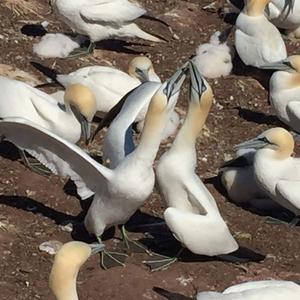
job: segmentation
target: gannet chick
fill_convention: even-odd
[[[88,51],[91,51],[94,43],[98,41],[115,37],[136,37],[150,41],[159,42],[163,40],[140,29],[134,22],[138,18],[144,15],[147,11],[138,4],[127,0],[116,0],[112,1],[100,0],[51,0],[52,7],[58,18],[70,27],[74,32],[90,37],[91,44]]]
[[[236,152],[236,158],[233,159],[224,163],[220,170],[221,181],[231,201],[238,205],[245,205],[264,210],[278,209],[280,207],[277,203],[270,199],[266,193],[261,189],[259,187],[254,177],[253,162],[256,150],[252,149],[243,149]]]
[[[220,31],[215,32],[210,38],[210,42],[198,46],[196,50],[196,55],[193,59],[194,62],[203,76],[209,78],[217,78],[222,76],[226,76],[230,74],[232,69],[232,63],[231,50],[226,42],[231,30],[231,26],[230,28],[221,33]]]
[[[285,29],[288,36],[296,38],[300,37],[300,0],[272,0],[267,6],[265,11],[267,17],[276,27],[280,28]]]
[[[185,120],[181,128],[178,133],[172,146],[160,159],[157,165],[156,172],[159,189],[168,207],[164,213],[164,218],[166,223],[176,239],[185,247],[195,254],[213,256],[230,253],[236,250],[238,246],[221,216],[214,198],[199,178],[195,173],[195,169],[197,161],[195,145],[196,139],[206,120],[212,104],[213,96],[211,88],[207,82],[202,78],[195,65],[191,62],[190,66],[191,80],[189,109]],[[158,270],[176,261],[177,257],[168,259],[148,261],[144,262]]]
[[[153,65],[150,59],[144,56],[140,56],[133,58],[129,65],[128,74],[120,70],[114,68],[102,66],[93,66],[81,68],[68,74],[57,74],[57,72],[41,65],[37,63],[32,62],[32,65],[44,74],[56,82],[57,82],[65,88],[71,84],[79,83],[84,85],[91,89],[96,98],[97,108],[97,115],[102,118],[108,111],[120,101],[122,97],[135,88],[143,82],[148,81],[161,82],[154,70]],[[140,120],[144,119],[147,109],[146,107]],[[59,97],[62,97],[61,92]]]
[[[268,63],[278,61],[286,58],[287,54],[286,47],[278,29],[271,23],[267,19],[264,14],[264,10],[266,6],[271,0],[246,0],[246,5],[239,15],[236,21],[235,41],[235,45],[237,52],[244,64],[256,67],[259,67]]]
[[[254,139],[247,141],[236,146],[236,149],[251,148],[256,149],[254,160],[254,176],[260,188],[272,199],[280,205],[291,211],[299,218],[300,212],[300,159],[298,158],[291,157],[294,149],[294,141],[292,135],[285,129],[279,127],[267,130]]]
[[[300,55],[293,55],[284,60],[264,66],[265,69],[274,69],[279,70],[273,74],[270,80],[269,89],[269,97],[271,105],[275,111],[278,118],[284,123],[291,127],[296,132],[300,133],[300,63]]]
[[[179,69],[172,77],[165,81],[154,95],[149,105],[144,128],[139,143],[133,152],[126,156],[122,162],[114,169],[110,169],[98,163],[77,146],[65,140],[45,129],[24,119],[12,119],[4,121],[0,121],[0,134],[3,139],[15,137],[20,139],[24,142],[28,142],[34,150],[41,148],[45,148],[54,154],[67,164],[71,170],[79,176],[87,187],[95,193],[93,200],[86,215],[84,222],[87,230],[98,238],[101,243],[101,236],[106,228],[117,225],[126,223],[138,208],[142,206],[153,190],[155,178],[153,167],[153,163],[160,145],[162,135],[170,107],[174,107],[179,92],[185,76],[185,70]],[[105,250],[103,253],[110,257],[119,264],[124,265]]]
[[[271,280],[263,280],[261,281],[257,281],[247,282],[235,285],[228,288],[221,293],[215,292],[200,292],[194,297],[190,298],[177,293],[170,292],[161,288],[155,287],[152,289],[159,294],[170,300],[237,300],[253,300],[257,299],[262,300],[280,300],[284,299],[289,300],[295,300],[299,299],[300,287],[298,284],[291,281]]]
[[[78,300],[78,297],[76,287],[76,282],[79,270],[86,261],[91,255],[96,253],[100,251],[104,248],[104,245],[87,244],[82,242],[77,241],[73,241],[67,243],[63,245],[55,256],[54,262],[52,266],[51,272],[49,278],[49,286],[51,290],[55,296],[57,300]]]

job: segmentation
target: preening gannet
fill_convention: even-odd
[[[264,68],[269,69],[277,69],[278,71],[273,74],[270,80],[269,89],[269,96],[270,102],[275,111],[278,118],[283,122],[292,128],[296,132],[300,133],[300,63],[300,55],[291,56],[284,60],[264,66]]]
[[[111,1],[101,0],[50,0],[52,7],[58,18],[66,24],[75,32],[89,37],[91,41],[91,44],[98,41],[114,37],[136,37],[151,41],[158,42],[162,41],[161,39],[142,30],[134,22],[136,19],[144,15],[147,11],[138,4],[127,0],[115,0]]]
[[[101,242],[101,236],[105,229],[111,226],[119,224],[124,224],[145,201],[152,192],[154,184],[154,179],[153,162],[157,153],[168,114],[169,106],[173,107],[184,78],[184,70],[179,69],[171,78],[164,82],[152,98],[148,110],[140,142],[132,153],[126,156],[116,169],[109,169],[98,163],[87,155],[83,150],[45,129],[24,119],[12,119],[0,122],[0,133],[3,139],[13,136],[21,141],[26,137],[27,141],[33,140],[32,146],[33,150],[43,147],[54,154],[67,163],[70,169],[80,176],[87,187],[95,193],[92,203],[85,217],[85,225],[88,231],[96,236]]]
[[[105,247],[102,245],[96,244],[88,244],[81,242],[77,241],[73,241],[65,244],[61,247],[55,257],[54,261],[49,278],[49,286],[55,296],[57,300],[78,300],[78,297],[76,287],[76,282],[79,270],[86,261],[91,255],[100,251]]]
[[[80,84],[71,84],[66,91],[64,98],[63,107],[59,105],[56,100],[47,94],[25,83],[0,76],[0,89],[2,92],[2,96],[0,96],[0,118],[13,117],[19,117],[24,118],[45,128],[71,142],[75,143],[80,139],[81,131],[86,141],[90,135],[90,124],[96,111],[96,101],[92,92],[84,86]]]
[[[213,256],[223,254],[227,254],[236,250],[239,246],[232,236],[226,224],[220,214],[215,201],[213,197],[199,178],[195,173],[195,169],[197,162],[195,145],[196,139],[205,122],[212,104],[213,96],[211,88],[204,78],[202,78],[195,65],[191,61],[190,66],[191,80],[189,109],[185,120],[181,128],[178,133],[172,146],[160,159],[157,165],[156,171],[157,179],[160,191],[168,207],[164,212],[164,216],[166,223],[172,232],[176,239],[180,241],[184,246],[194,253],[197,254]],[[159,268],[161,268],[175,261],[174,259],[163,259]],[[154,264],[158,267],[158,261],[147,261],[148,265]]]
[[[250,148],[257,149],[254,159],[254,172],[255,178],[260,188],[264,190],[270,198],[292,212],[298,217],[300,216],[300,159],[298,158],[291,157],[294,150],[294,141],[292,135],[285,129],[278,127],[267,130],[254,139],[247,141],[236,146],[237,149]],[[297,217],[293,222],[297,221]]]
[[[144,56],[141,56],[133,58],[129,65],[128,74],[120,70],[114,68],[102,66],[93,66],[81,68],[68,74],[57,74],[57,72],[32,61],[32,65],[44,74],[60,84],[65,88],[71,84],[79,83],[89,87],[96,97],[97,107],[97,115],[101,117],[120,101],[122,97],[143,82],[148,81],[160,82],[159,78],[155,72],[152,63],[150,59]],[[63,93],[60,93],[60,97],[62,97]]]
[[[226,190],[231,201],[239,205],[249,205],[249,206],[265,210],[271,209],[276,207],[276,202],[272,201],[264,191],[260,189],[254,178],[253,162],[256,150],[252,149],[243,149],[236,152],[236,158],[233,159],[224,163],[220,170],[220,174],[222,183]]]
[[[210,38],[209,43],[202,44],[197,47],[196,51],[196,55],[193,59],[194,62],[203,76],[209,78],[217,78],[222,76],[226,76],[230,74],[232,69],[232,63],[231,50],[226,42],[231,30],[231,27],[222,32],[219,31],[215,32]]]
[[[291,281],[271,280],[264,280],[258,281],[247,282],[235,285],[228,288],[222,293],[214,292],[199,292],[196,296],[192,298],[181,295],[177,293],[170,292],[161,288],[155,287],[152,289],[159,294],[170,300],[237,300],[280,300],[284,299],[289,300],[298,300],[300,293],[300,287],[298,284]]]
[[[271,0],[246,0],[246,5],[239,15],[236,21],[235,44],[236,49],[242,61],[247,65],[259,67],[268,63],[277,61],[287,58],[287,53],[285,45],[278,29],[271,23],[268,20],[264,14],[264,10],[266,6]]]
[[[285,29],[289,36],[293,37],[298,38],[300,37],[300,0],[272,0],[267,6],[265,11],[267,17],[275,26],[280,28]]]

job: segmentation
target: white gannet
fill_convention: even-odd
[[[142,16],[146,13],[146,10],[136,3],[126,0],[115,0],[111,1],[103,0],[50,0],[52,7],[58,18],[66,24],[75,32],[89,37],[91,42],[88,51],[91,51],[95,42],[114,37],[136,37],[151,41],[158,42],[162,41],[161,39],[142,30],[133,22]]]
[[[220,170],[221,181],[223,185],[226,190],[230,200],[238,205],[249,205],[249,206],[265,210],[273,209],[275,207],[277,209],[276,202],[272,201],[268,196],[258,185],[254,177],[253,162],[256,150],[252,149],[243,149],[236,152],[236,158],[233,159],[224,163]]]
[[[254,139],[247,141],[236,146],[237,149],[250,148],[257,149],[254,159],[254,172],[255,178],[260,188],[264,190],[270,198],[295,214],[296,216],[292,223],[297,222],[297,218],[300,214],[300,159],[292,157],[291,156],[294,150],[294,140],[291,134],[283,128],[278,127],[267,130]]]
[[[80,84],[71,84],[66,91],[64,98],[63,106],[58,105],[57,101],[47,94],[23,82],[0,76],[0,89],[2,92],[2,96],[0,96],[0,118],[13,117],[19,117],[24,118],[49,130],[71,142],[75,143],[80,139],[81,131],[86,141],[90,136],[90,124],[96,111],[96,101],[92,92],[87,88]]]
[[[170,300],[237,300],[283,300],[281,299],[290,300],[298,300],[300,295],[300,286],[296,283],[292,281],[274,280],[264,280],[258,281],[246,282],[232,286],[226,289],[222,293],[214,292],[200,292],[195,296],[191,298],[156,287],[153,288],[154,291]]]
[[[259,67],[268,63],[277,61],[287,58],[287,53],[285,44],[278,29],[271,23],[267,19],[264,14],[264,10],[266,6],[271,0],[246,0],[246,5],[239,15],[236,21],[235,42],[235,46],[238,54],[245,65],[249,65]]]
[[[151,60],[144,56],[141,56],[133,58],[129,65],[128,74],[120,70],[114,68],[103,66],[96,66],[84,67],[68,74],[57,74],[57,72],[41,65],[37,63],[32,62],[32,65],[44,74],[64,87],[66,87],[71,84],[79,83],[89,87],[96,97],[97,107],[97,115],[101,117],[120,101],[122,97],[135,88],[143,82],[148,81],[161,82],[154,70]],[[63,93],[60,92],[57,99],[62,98]],[[145,112],[141,118],[145,117]]]
[[[286,33],[291,37],[300,38],[300,0],[272,0],[267,6],[265,11],[267,17],[275,26],[286,30]]]
[[[230,74],[232,69],[232,62],[231,51],[230,47],[226,43],[228,37],[231,31],[232,27],[230,27],[222,32],[218,31],[213,34],[210,38],[209,43],[202,44],[197,47],[196,51],[196,55],[193,59],[194,62],[203,76],[209,78],[217,78],[222,76],[226,76]]]
[[[270,79],[269,88],[269,97],[271,105],[275,111],[278,118],[284,123],[291,127],[296,132],[300,133],[300,63],[300,55],[293,55],[284,60],[274,63],[268,64],[262,68],[269,69],[274,69],[279,70],[274,73]]]
[[[153,163],[160,144],[161,138],[167,118],[169,108],[174,106],[174,101],[177,97],[184,79],[184,74],[185,70],[180,69],[169,79],[163,83],[150,102],[140,142],[133,152],[126,156],[116,169],[110,169],[98,163],[87,155],[85,152],[75,145],[45,129],[24,119],[13,119],[0,121],[0,134],[3,139],[14,139],[26,144],[34,150],[43,147],[54,154],[67,163],[70,168],[79,176],[89,189],[95,193],[92,203],[86,215],[84,223],[88,231],[96,236],[101,242],[101,236],[105,229],[111,226],[119,224],[124,224],[145,201],[153,190],[155,177],[153,169]],[[113,256],[106,251],[102,254],[107,254],[111,257]]]
[[[54,263],[53,263],[49,278],[49,286],[51,290],[55,296],[57,300],[78,300],[78,297],[76,287],[76,282],[79,270],[86,261],[91,255],[96,253],[100,251],[104,248],[103,245],[95,244],[87,244],[83,242],[76,241],[72,241],[65,244],[61,247],[55,256]]]
[[[164,213],[164,218],[166,223],[176,239],[192,252],[196,254],[212,256],[230,253],[238,249],[238,245],[232,236],[226,224],[221,216],[214,198],[199,178],[195,173],[195,168],[197,163],[197,159],[195,145],[196,139],[205,122],[212,104],[213,96],[211,88],[207,82],[202,78],[195,65],[191,61],[190,66],[191,80],[189,109],[185,120],[181,128],[178,133],[172,146],[160,159],[157,165],[156,172],[159,189],[168,207]],[[145,263],[149,265],[155,265],[155,269],[160,269],[176,261],[177,258],[162,259],[160,264],[158,260],[146,261]]]

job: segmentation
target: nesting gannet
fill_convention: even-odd
[[[224,163],[220,170],[220,174],[222,183],[226,190],[231,201],[239,205],[249,205],[249,206],[265,210],[272,209],[276,206],[276,202],[272,201],[264,191],[260,189],[254,178],[253,162],[256,150],[252,149],[243,149],[236,152],[236,158],[233,159]]]
[[[245,65],[249,65],[259,67],[268,63],[278,61],[286,58],[287,54],[286,47],[278,29],[271,23],[267,19],[264,14],[264,10],[266,6],[271,0],[246,0],[246,5],[239,15],[236,21],[235,44],[236,49],[241,59]]]
[[[140,29],[134,22],[138,18],[144,15],[147,11],[138,4],[127,0],[115,0],[111,1],[103,0],[50,0],[52,7],[57,16],[75,32],[89,37],[91,42],[88,51],[91,51],[95,42],[114,37],[136,37],[151,41],[158,42],[162,41],[162,40]]]
[[[284,299],[289,300],[298,300],[300,293],[300,286],[296,283],[291,281],[271,280],[263,280],[261,281],[257,281],[247,282],[235,285],[228,288],[223,291],[223,293],[213,292],[199,292],[196,296],[191,298],[156,287],[153,288],[154,291],[170,300],[237,300],[280,300]]]
[[[25,118],[49,130],[71,142],[75,143],[80,139],[81,131],[85,139],[89,139],[90,133],[90,124],[96,111],[96,107],[95,98],[92,92],[86,87],[79,84],[70,85],[66,91],[64,98],[64,103],[63,107],[59,105],[55,99],[35,88],[25,83],[0,76],[0,88],[3,94],[0,98],[0,118],[13,117],[20,117]]]
[[[267,6],[265,11],[267,17],[275,26],[280,28],[285,29],[289,36],[293,37],[298,38],[300,37],[300,0],[272,0]]]
[[[81,242],[77,241],[73,241],[65,244],[61,247],[55,256],[54,262],[52,266],[51,272],[49,278],[49,286],[51,290],[55,296],[57,300],[78,300],[78,297],[76,287],[76,282],[79,270],[89,257],[93,254],[97,253],[103,249],[103,245],[88,244]]]
[[[294,55],[276,63],[272,63],[265,66],[262,68],[269,69],[275,69],[279,70],[273,74],[270,80],[269,87],[269,97],[271,105],[274,109],[278,118],[283,122],[291,127],[296,132],[300,133],[300,63],[300,55]]]
[[[133,58],[129,65],[128,74],[120,70],[114,68],[102,66],[93,66],[81,68],[68,74],[59,74],[55,71],[45,67],[37,63],[32,63],[34,67],[35,67],[47,76],[57,82],[65,88],[71,84],[79,83],[89,87],[96,97],[97,107],[97,115],[102,117],[106,113],[115,105],[120,101],[122,97],[143,82],[148,81],[160,82],[159,78],[155,72],[152,63],[150,59],[144,56],[141,56]],[[144,112],[143,117],[146,116]]]
[[[85,217],[85,225],[88,231],[96,236],[101,242],[101,236],[105,229],[111,226],[119,224],[124,224],[145,201],[152,192],[154,185],[154,178],[153,163],[160,144],[161,138],[167,118],[169,108],[174,106],[174,100],[177,99],[177,95],[183,82],[185,70],[179,69],[171,78],[164,82],[152,98],[148,110],[145,123],[140,141],[134,151],[125,157],[123,161],[114,169],[110,169],[100,164],[87,155],[85,152],[75,145],[45,129],[24,119],[13,119],[4,121],[0,121],[0,134],[3,139],[13,137],[22,141],[25,136],[27,141],[34,140],[31,147],[35,150],[41,147],[45,148],[67,163],[72,170],[81,177],[83,181],[89,189],[95,193],[92,203]]]
[[[191,251],[196,254],[213,256],[223,254],[227,254],[236,250],[239,246],[232,236],[226,224],[220,214],[215,201],[213,197],[199,178],[195,173],[195,169],[197,161],[195,145],[196,139],[205,122],[212,104],[213,96],[211,88],[207,82],[202,78],[195,65],[191,62],[190,66],[191,80],[189,109],[185,120],[181,128],[178,133],[172,146],[160,159],[157,165],[156,172],[159,188],[168,206],[164,213],[164,218],[168,226],[177,240],[178,240],[187,248]],[[174,262],[177,258],[168,258],[161,260],[161,265],[157,260],[147,261],[148,266],[155,265],[156,270],[162,268]]]
[[[232,69],[232,63],[231,50],[226,42],[231,30],[231,27],[222,32],[219,31],[215,32],[210,38],[209,43],[202,44],[197,47],[196,51],[196,55],[193,59],[194,62],[203,76],[209,78],[217,78],[222,76],[226,76],[230,74]]]
[[[291,211],[296,215],[295,221],[300,215],[300,159],[298,158],[291,157],[294,149],[294,141],[292,135],[285,129],[279,127],[277,128],[269,129],[253,139],[240,144],[236,146],[237,149],[250,148],[257,149],[254,159],[254,172],[255,178],[259,186],[269,197],[282,206]]]

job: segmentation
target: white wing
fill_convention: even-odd
[[[287,287],[292,286],[290,287],[298,286],[294,283],[289,281],[271,280],[264,280],[260,281],[257,281],[247,282],[235,285],[228,288],[224,290],[223,294],[227,294],[241,292],[258,289],[270,287]]]
[[[77,146],[65,140],[45,129],[22,118],[7,118],[6,120],[0,121],[0,135],[4,136],[4,138],[12,142],[33,154],[52,171],[62,176],[69,175],[80,188],[84,184],[89,190],[100,194],[106,184],[106,180],[112,177],[112,171],[99,164],[81,149]]]
[[[291,181],[283,180],[279,180],[276,186],[275,190],[278,197],[278,199],[283,206],[292,211],[297,215],[299,215],[300,213],[300,180]]]
[[[83,6],[80,11],[81,16],[88,21],[92,22],[121,24],[132,21],[136,19],[147,12],[145,10],[136,4],[130,2],[126,0],[109,1],[105,0],[95,0],[97,1],[92,1],[92,3],[88,5]]]

